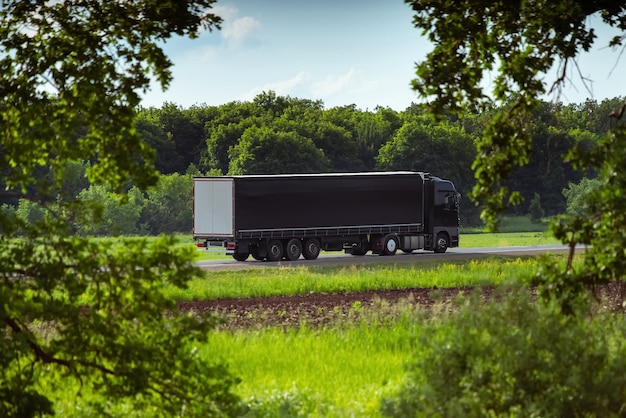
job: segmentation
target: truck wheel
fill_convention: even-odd
[[[293,238],[288,241],[286,248],[285,255],[286,259],[292,261],[297,260],[300,256],[302,252],[302,243],[298,238]]]
[[[267,261],[279,261],[282,259],[284,252],[284,248],[282,242],[278,240],[270,240],[268,244],[267,253]]]
[[[253,250],[251,254],[254,259],[258,261],[261,261],[265,259],[265,255],[263,255],[257,250]]]
[[[369,249],[369,242],[365,239],[361,239],[357,245],[354,245],[350,251],[349,250],[350,254],[357,256],[362,256],[366,254]]]
[[[240,262],[246,261],[249,255],[249,253],[237,253],[237,252],[233,254],[233,258],[237,261],[242,261]]]
[[[445,253],[449,245],[448,237],[447,235],[443,233],[439,233],[436,240],[434,250],[432,250],[436,253]]]
[[[358,247],[354,247],[350,250],[350,254],[356,256],[364,256],[367,252],[368,251],[367,248],[360,247],[356,246]]]
[[[388,235],[384,238],[383,245],[383,250],[382,255],[386,255],[391,256],[395,255],[398,249],[399,245],[397,237],[394,235]]]
[[[319,255],[320,251],[320,241],[314,238],[306,239],[303,249],[303,254],[304,258],[308,260],[312,260],[316,259]]]

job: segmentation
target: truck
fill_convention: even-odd
[[[200,249],[224,252],[239,261],[246,261],[251,255],[255,260],[272,261],[304,259],[315,260],[322,251],[342,251],[359,257],[370,251],[375,254],[392,256],[399,250],[408,253],[421,249],[443,254],[448,248],[459,246],[459,205],[460,195],[451,181],[442,179],[425,172],[409,171],[384,172],[257,175],[245,175],[214,177],[194,177],[193,190],[193,238]]]

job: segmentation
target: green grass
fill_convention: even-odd
[[[243,380],[235,391],[249,403],[258,416],[297,416],[368,417],[377,416],[381,398],[396,391],[404,376],[404,366],[412,357],[416,348],[416,338],[420,330],[420,324],[406,315],[393,324],[378,324],[364,320],[347,329],[329,328],[315,330],[305,326],[285,331],[274,328],[250,332],[220,332],[211,336],[211,341],[200,353],[207,358],[214,358],[217,353],[221,353],[230,370]],[[278,415],[282,409],[285,415]]]
[[[232,373],[240,378],[242,382],[233,389],[252,408],[249,416],[260,417],[288,416],[319,417],[378,417],[381,399],[396,392],[405,376],[405,366],[420,353],[419,337],[427,314],[406,303],[390,306],[381,301],[380,305],[364,307],[354,306],[346,319],[316,329],[305,324],[287,329],[267,328],[248,330],[216,330],[208,335],[208,342],[199,347],[199,354],[208,361],[223,361]],[[192,282],[190,288],[184,292],[170,290],[170,297],[178,299],[209,299],[303,293],[362,290],[367,288],[438,287],[484,284],[499,284],[509,280],[518,281],[527,279],[535,271],[536,259],[531,257],[489,257],[481,260],[460,260],[446,263],[428,262],[413,266],[385,264],[371,266],[276,268],[213,272],[202,279]],[[48,390],[55,392],[58,400],[57,410],[67,417],[89,416],[90,409],[85,403],[98,395],[85,392],[78,398],[79,382],[64,381],[63,386],[48,386]],[[120,415],[132,414],[124,403],[115,406]],[[555,262],[563,262],[564,256],[553,255]],[[429,315],[438,315],[436,309]]]
[[[551,244],[559,244],[558,240],[545,232],[501,232],[497,233],[481,233],[465,234],[461,233],[460,240],[460,248],[466,248],[496,247],[503,246],[531,246]]]
[[[165,291],[168,297],[178,300],[210,300],[222,298],[241,298],[322,293],[350,292],[381,289],[387,289],[471,286],[486,284],[500,284],[504,279],[523,280],[529,278],[535,270],[536,257],[515,257],[495,256],[477,260],[452,260],[448,262],[430,261],[410,265],[404,264],[357,265],[334,267],[271,267],[258,269],[227,271],[207,272],[204,278],[191,281],[187,289],[169,288]]]
[[[501,220],[498,226],[498,231],[503,233],[512,232],[546,232],[550,223],[550,219],[545,219],[538,223],[532,222],[528,216],[504,216]],[[464,227],[462,230],[463,233],[479,233],[484,232],[484,227]]]

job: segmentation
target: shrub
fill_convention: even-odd
[[[622,416],[625,405],[626,381],[622,378],[626,363],[625,321],[606,316],[563,315],[559,307],[548,303],[533,303],[527,293],[522,293],[476,308],[477,301],[467,304],[456,314],[428,325],[422,338],[420,355],[410,367],[407,379],[397,397],[383,400],[382,413],[387,416],[439,416],[443,417],[524,416]]]
[[[538,193],[535,193],[533,198],[530,203],[529,212],[530,220],[535,223],[540,223],[545,214],[544,210],[541,205],[540,196]]]

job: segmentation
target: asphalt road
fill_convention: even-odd
[[[363,256],[355,256],[338,252],[321,253],[317,260],[306,260],[302,258],[295,261],[286,261],[274,262],[258,261],[250,258],[244,262],[239,262],[233,259],[208,260],[197,262],[200,267],[207,270],[231,270],[288,266],[292,267],[299,266],[323,266],[346,265],[356,265],[372,263],[419,263],[420,261],[431,260],[473,259],[493,255],[529,255],[567,251],[567,247],[562,245],[541,245],[535,246],[488,247],[480,248],[450,248],[446,253],[438,254],[428,251],[416,251],[410,254],[406,254],[399,251],[395,256],[380,256],[369,253]]]

